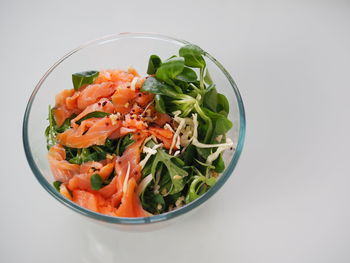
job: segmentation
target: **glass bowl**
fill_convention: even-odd
[[[225,94],[230,103],[230,112],[228,117],[233,123],[233,127],[227,136],[232,139],[235,145],[235,151],[226,151],[224,156],[226,168],[215,185],[199,198],[192,202],[178,209],[155,216],[138,218],[123,218],[104,215],[86,209],[67,199],[57,192],[51,184],[54,180],[50,169],[47,157],[46,139],[44,135],[44,130],[48,124],[47,117],[49,104],[54,105],[54,99],[56,94],[63,89],[72,89],[71,77],[72,73],[89,70],[114,69],[126,69],[130,66],[134,67],[141,75],[145,75],[150,54],[156,54],[164,59],[178,53],[179,48],[189,42],[158,34],[142,33],[122,33],[101,38],[84,44],[68,53],[51,67],[40,80],[29,99],[24,116],[23,127],[23,140],[26,157],[31,168],[38,181],[46,190],[50,194],[60,202],[75,211],[90,218],[112,224],[140,225],[164,221],[177,217],[186,213],[201,205],[217,192],[231,175],[237,163],[242,150],[245,132],[245,116],[243,103],[238,88],[227,70],[213,57],[205,52],[205,58],[209,72],[219,92]]]

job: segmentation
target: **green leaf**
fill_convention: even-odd
[[[182,158],[184,161],[186,165],[191,166],[193,164],[194,160],[196,157],[196,147],[194,145],[190,144],[186,149],[182,156]]]
[[[215,166],[215,172],[220,173],[222,173],[225,169],[225,163],[223,159],[222,154],[220,154],[218,158],[213,162],[213,166]]]
[[[45,129],[45,133],[47,144],[47,148],[48,150],[57,143],[56,137],[57,135],[56,127],[56,123],[53,114],[53,110],[49,104],[48,111],[48,116],[49,124],[47,128]]]
[[[58,192],[60,192],[60,187],[62,183],[63,182],[55,181],[54,180],[53,185]]]
[[[165,104],[163,99],[161,95],[157,94],[155,96],[155,108],[158,112],[162,113],[166,113]]]
[[[172,194],[180,192],[184,187],[184,182],[183,178],[187,176],[188,174],[185,170],[176,165],[172,160],[174,156],[168,154],[162,149],[157,149],[157,154],[156,154],[152,163],[151,171],[152,175],[155,175],[157,170],[159,169],[159,165],[163,163],[166,168],[166,171],[169,175],[171,182],[170,194]],[[156,144],[151,139],[146,145],[151,148]]]
[[[201,185],[203,185],[206,179],[204,176],[195,176],[193,181],[192,181],[190,185],[189,190],[186,197],[186,203],[189,203],[193,201],[199,197],[198,191]]]
[[[211,187],[216,183],[216,179],[215,177],[211,177],[207,178],[205,176],[201,175],[199,176],[195,176],[194,179],[191,183],[185,200],[186,200],[186,204],[187,203],[191,202],[198,198],[202,195]]]
[[[206,132],[205,137],[209,139],[208,140],[203,142],[210,144],[216,144],[219,142],[216,140],[219,135],[225,135],[232,127],[232,122],[225,117],[224,115],[217,113],[211,111],[205,108],[203,108],[203,112],[211,121],[213,129],[209,132]],[[197,148],[197,152],[202,158],[206,160],[209,155],[211,154],[212,150],[212,148]],[[206,124],[202,125],[200,125],[199,128],[201,127],[202,128],[206,126]],[[205,128],[204,130],[209,130]]]
[[[174,98],[177,98],[179,94],[170,86],[161,82],[154,77],[148,77],[144,82],[141,90],[144,92],[149,92],[155,94],[163,95]]]
[[[217,98],[218,96],[218,103],[217,107],[216,112],[223,112],[225,116],[227,116],[229,112],[229,103],[225,95],[218,93]]]
[[[162,63],[160,58],[158,57],[160,56],[155,55],[151,55],[149,59],[148,67],[147,72],[147,74],[151,75],[156,73],[157,69],[161,66]]]
[[[203,139],[204,143],[208,143],[211,137],[211,136],[213,129],[213,122],[211,117],[207,115],[206,111],[210,111],[206,109],[206,108],[198,106],[198,104],[196,105],[195,103],[195,108],[199,115],[202,120],[203,120],[204,124],[200,129],[205,131],[205,135]]]
[[[206,115],[210,118],[211,118],[213,125],[213,132],[212,134],[210,143],[217,143],[215,140],[217,136],[226,134],[232,127],[232,122],[225,117],[224,115],[210,111],[210,110],[204,108],[203,110]]]
[[[92,84],[97,77],[98,77],[99,73],[98,71],[83,71],[85,72],[81,72],[72,74],[72,79],[73,85],[75,90],[79,90],[80,87],[86,84]]]
[[[86,115],[80,119],[75,122],[80,125],[82,121],[87,120],[85,119],[96,118],[102,118],[106,116],[108,116],[111,114],[109,113],[108,113],[100,111],[93,111],[95,112],[91,112]]]
[[[185,65],[190,67],[197,68],[205,68],[206,64],[204,59],[202,55],[203,55],[203,51],[198,46],[194,45],[186,45],[182,47],[181,47],[179,51],[179,55],[185,59]]]
[[[186,82],[193,82],[197,80],[197,75],[195,71],[190,68],[186,67],[184,67],[183,71],[178,75],[176,77],[177,80],[180,80]]]
[[[156,78],[165,81],[171,79],[173,79],[178,75],[184,70],[184,58],[180,57],[176,57],[169,59],[162,63],[160,67],[157,69],[156,74]]]
[[[209,85],[213,85],[213,81],[209,72],[207,68],[206,71],[206,73],[204,77],[204,81]]]
[[[158,214],[165,210],[165,202],[163,196],[159,194],[155,194],[150,186],[148,186],[143,193],[142,193],[140,198],[141,200],[142,207],[147,211],[153,214]],[[160,207],[162,209],[159,209],[159,205]]]
[[[218,104],[218,94],[216,89],[215,86],[211,86],[211,87],[207,89],[203,99],[203,105],[209,109],[214,112],[216,112]]]
[[[91,187],[94,190],[98,190],[102,187],[103,183],[103,181],[100,175],[98,174],[93,174],[90,179]]]

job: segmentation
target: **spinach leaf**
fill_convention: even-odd
[[[90,178],[91,188],[94,190],[98,190],[102,187],[103,183],[103,181],[100,175],[98,174],[93,174]]]
[[[149,59],[148,67],[147,72],[147,74],[151,75],[156,73],[157,69],[161,66],[161,62],[162,63],[160,58],[158,57],[160,56],[155,55],[151,55]]]
[[[55,181],[54,180],[53,185],[58,192],[60,192],[60,187],[62,183],[62,182],[59,181]]]
[[[216,89],[215,86],[212,86],[207,89],[205,94],[204,97],[203,101],[203,105],[212,111],[216,112],[218,104],[218,94]]]
[[[232,127],[232,122],[225,117],[224,115],[217,113],[216,113],[205,108],[203,108],[204,113],[213,121],[213,132],[211,138],[210,143],[214,143],[217,136],[226,134]]]
[[[156,72],[156,77],[161,80],[166,81],[172,79],[173,79],[178,75],[184,70],[184,58],[180,57],[175,57],[170,59],[169,59],[162,63]]]
[[[193,82],[197,80],[197,75],[195,71],[188,67],[184,67],[183,71],[175,77],[177,78],[175,79],[185,82]]]
[[[213,128],[213,122],[210,116],[206,113],[207,109],[203,107],[200,107],[197,102],[197,104],[195,104],[195,108],[198,113],[200,117],[203,121],[205,123],[201,126],[201,130],[205,130],[204,143],[209,143]]]
[[[204,54],[203,50],[198,47],[199,46],[191,45],[186,45],[182,47],[181,47],[179,51],[179,55],[185,59],[185,65],[191,67],[200,69],[200,86],[201,90],[205,90],[204,81],[204,70],[206,66],[206,63],[202,55]]]
[[[224,171],[225,167],[225,163],[222,156],[222,152],[217,159],[213,161],[213,166],[215,166],[215,167],[214,171],[218,173],[222,173]]]
[[[82,121],[83,121],[90,118],[101,118],[107,116],[111,115],[109,114],[111,113],[108,113],[100,111],[93,111],[95,112],[91,112],[86,115],[80,119],[75,122],[80,125]]]
[[[225,113],[223,114],[224,116],[225,114],[226,118],[229,112],[229,103],[225,95],[218,93],[217,98],[218,96],[218,103],[217,107],[216,112],[221,112]]]
[[[204,81],[209,85],[212,85],[213,83],[213,81],[209,72],[207,68],[206,70],[206,73],[204,77]]]
[[[178,93],[170,86],[161,82],[154,77],[148,77],[143,84],[141,90],[144,92],[149,92],[155,94],[164,95],[172,98],[176,98],[178,97]]]
[[[72,79],[73,85],[75,90],[79,90],[80,87],[86,84],[92,84],[97,77],[98,77],[99,73],[98,71],[83,71],[85,72],[81,72],[72,74]]]
[[[213,128],[209,129],[208,127],[208,123],[201,124],[198,128],[198,130],[203,132],[204,131],[205,136],[203,142],[204,140],[204,143],[214,144],[218,143],[216,140],[219,135],[225,135],[232,127],[232,122],[225,117],[224,115],[217,113],[213,112],[206,108],[202,108],[203,113],[206,117],[210,119],[211,127]],[[197,152],[205,161],[212,151],[212,148],[197,148]]]
[[[204,58],[202,56],[203,52],[198,46],[194,45],[186,45],[182,47],[181,47],[179,51],[179,55],[185,59],[185,65],[190,67],[197,68],[204,68],[206,65]]]
[[[166,113],[165,104],[163,99],[161,95],[157,94],[155,96],[155,108],[158,112],[162,113]]]

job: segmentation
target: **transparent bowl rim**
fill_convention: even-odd
[[[124,38],[149,38],[158,40],[171,42],[182,45],[191,43],[187,41],[171,37],[155,33],[129,33],[122,33],[105,36],[88,42],[69,52],[55,63],[44,75],[37,84],[28,101],[23,120],[23,143],[26,157],[32,171],[39,182],[47,192],[64,205],[81,214],[99,221],[116,224],[136,225],[154,223],[171,219],[186,213],[199,206],[206,201],[218,191],[231,175],[238,161],[242,151],[244,142],[246,125],[244,106],[240,93],[233,79],[226,69],[211,55],[204,51],[204,55],[214,63],[223,73],[229,81],[238,101],[238,107],[240,115],[240,126],[237,146],[233,156],[230,162],[216,184],[200,197],[192,202],[178,209],[165,213],[148,217],[131,218],[115,217],[94,212],[86,209],[65,198],[55,190],[53,186],[49,183],[41,173],[33,157],[29,142],[28,131],[28,122],[33,102],[37,93],[44,82],[53,70],[72,55],[77,52],[87,47],[104,44],[113,41],[117,41]]]

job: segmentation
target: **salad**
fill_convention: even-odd
[[[125,217],[145,217],[167,212],[180,208],[201,196],[213,186],[225,168],[223,154],[224,150],[234,150],[232,141],[225,135],[232,127],[232,122],[228,120],[229,106],[227,98],[222,94],[218,93],[207,69],[202,50],[194,45],[187,45],[180,48],[179,55],[163,60],[156,55],[151,55],[148,62],[147,76],[141,77],[135,69],[90,71],[72,74],[73,89],[62,90],[56,97],[55,107],[49,106],[48,120],[49,124],[45,131],[48,151],[48,160],[55,180],[53,185],[62,195],[79,205],[92,211],[112,216]]]

